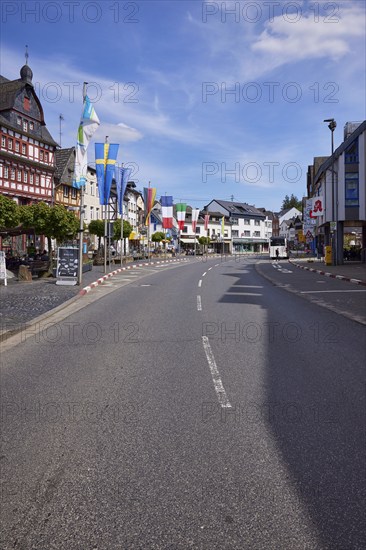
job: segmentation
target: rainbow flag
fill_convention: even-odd
[[[152,188],[148,187],[150,188],[144,188],[144,201],[146,218],[145,225],[149,225],[149,220],[152,209],[154,205],[156,194],[156,188]]]
[[[95,143],[95,155],[96,171],[99,193],[100,205],[107,205],[109,201],[110,193],[112,182],[115,172],[115,167],[119,146],[118,144],[100,143]]]

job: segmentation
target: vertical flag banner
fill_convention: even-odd
[[[77,136],[77,144],[75,150],[75,165],[73,183],[73,187],[80,189],[80,188],[86,184],[87,164],[87,148],[92,137],[100,122],[92,104],[87,96],[84,97],[83,110]]]
[[[99,193],[100,205],[107,205],[109,201],[112,180],[115,173],[115,167],[119,146],[118,144],[100,143],[95,143],[95,153],[96,171]]]
[[[162,227],[165,229],[171,229],[173,226],[173,197],[171,196],[162,196],[160,202],[161,202],[162,210]]]
[[[221,222],[221,236],[224,237],[225,223],[225,218],[223,215]]]
[[[156,188],[152,188],[148,187],[150,188],[144,188],[144,204],[145,208],[146,220],[145,225],[149,225],[149,219],[151,211],[154,205],[156,194]]]
[[[192,230],[195,235],[196,231],[196,228],[199,215],[200,210],[198,209],[192,209]]]
[[[179,230],[183,230],[185,223],[186,207],[187,207],[186,203],[178,203],[176,206],[177,218]]]
[[[204,228],[207,232],[208,229],[209,219],[210,218],[209,214],[206,214],[204,218]]]
[[[121,167],[115,166],[115,177],[117,192],[117,197],[118,213],[122,215],[123,213],[123,198],[126,190],[127,184],[131,174],[132,169]]]

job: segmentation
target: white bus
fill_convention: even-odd
[[[269,247],[269,254],[271,259],[287,259],[288,257],[287,240],[285,237],[272,237],[270,238]],[[278,249],[278,255],[276,252]]]

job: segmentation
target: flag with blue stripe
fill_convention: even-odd
[[[107,205],[109,201],[112,182],[115,172],[115,167],[119,146],[118,144],[100,143],[95,143],[95,154],[96,172],[99,191],[99,197],[100,205]]]

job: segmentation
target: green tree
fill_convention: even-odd
[[[78,232],[79,226],[79,221],[74,212],[67,210],[64,206],[60,205],[50,206],[43,202],[39,202],[31,205],[27,205],[19,207],[20,213],[20,220],[24,228],[34,228],[36,234],[44,235],[47,238],[50,257],[52,257],[52,244],[51,239],[55,238],[59,244],[66,239],[74,238]]]
[[[119,217],[114,223],[114,240],[120,240],[121,236],[121,220]],[[123,238],[125,239],[129,237],[133,230],[132,226],[127,220],[123,220]]]
[[[165,235],[164,232],[156,231],[151,237],[152,242],[156,242],[160,243],[161,241],[165,239]]]
[[[89,234],[98,236],[98,250],[100,250],[101,246],[101,238],[104,237],[105,223],[103,220],[93,220],[89,223],[88,230]]]
[[[0,195],[0,227],[5,228],[11,228],[16,227],[19,223],[19,208],[15,201],[3,195]]]
[[[285,197],[282,203],[282,205],[281,210],[285,210],[294,207],[301,211],[302,211],[302,200],[300,200],[293,194],[292,193],[290,198],[287,194]]]

